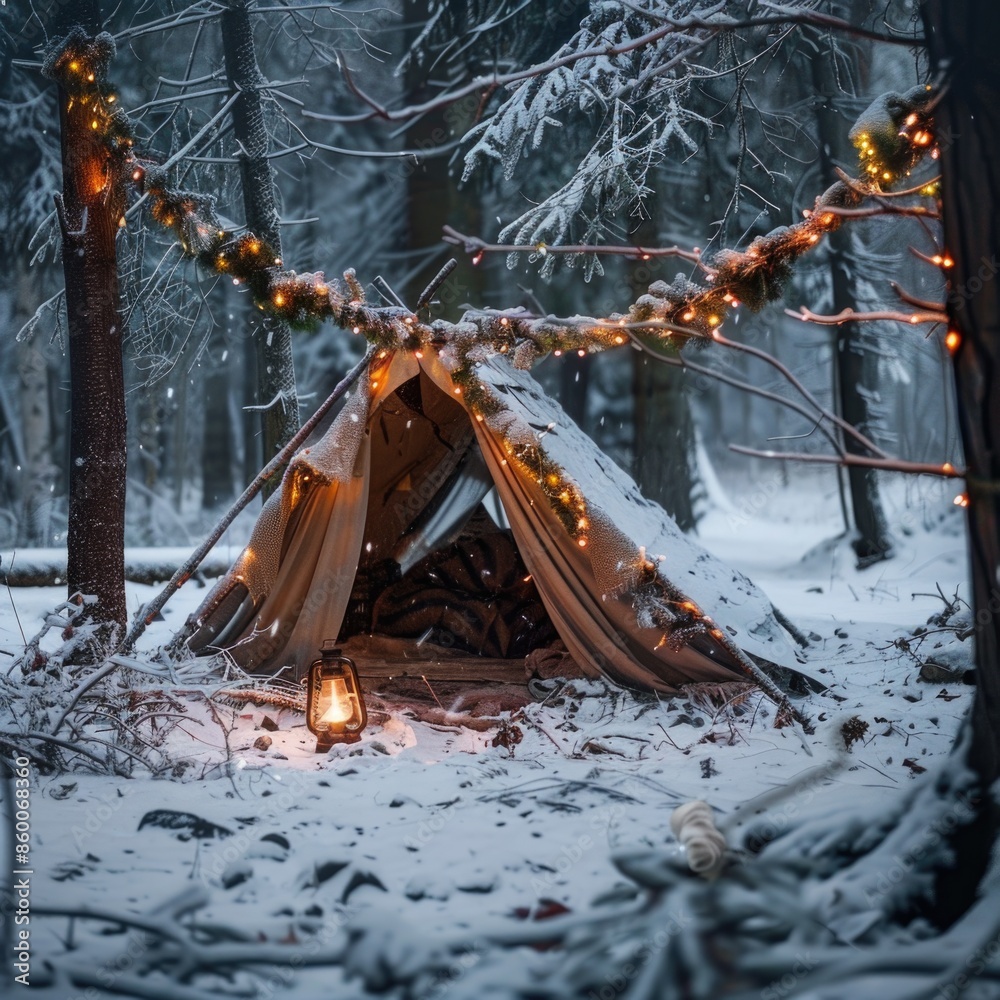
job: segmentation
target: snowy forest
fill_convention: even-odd
[[[416,0],[140,0],[9,0],[0,7],[0,237],[7,266],[0,287],[0,960],[4,996],[26,987],[51,1000],[362,997],[896,1000],[1000,998],[1000,294],[995,280],[1000,249],[1000,8],[984,0]]]

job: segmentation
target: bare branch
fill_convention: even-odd
[[[847,322],[890,321],[917,325],[925,323],[945,324],[949,321],[944,311],[934,311],[907,313],[890,310],[859,312],[851,308],[846,308],[836,315],[825,315],[816,313],[804,306],[797,310],[785,309],[787,315],[805,322],[810,322],[822,325],[840,325]]]
[[[778,15],[738,20],[728,18],[716,19],[694,16],[673,19],[661,15],[662,26],[637,37],[616,45],[593,46],[516,72],[478,77],[466,84],[422,103],[391,110],[360,89],[354,81],[344,59],[339,59],[347,87],[372,110],[356,115],[329,115],[306,111],[303,115],[320,120],[344,123],[355,123],[377,118],[387,121],[407,120],[454,103],[464,97],[483,90],[488,95],[500,88],[545,74],[583,60],[618,56],[651,44],[669,35],[697,29],[707,32],[705,37],[692,41],[692,47],[670,62],[687,57],[711,42],[719,32],[773,25],[790,25],[809,26],[842,31],[855,36],[909,46],[921,43],[921,39],[887,35],[854,26],[839,18],[813,11],[792,11]]]
[[[773,356],[762,350],[724,337],[717,329],[713,334],[713,339],[720,344],[753,356],[774,368],[820,413],[874,455],[885,458],[886,454],[873,442],[840,416],[823,407],[815,397],[787,367]]]
[[[924,206],[901,206],[890,204],[877,204],[879,205],[854,208],[838,207],[829,207],[824,210],[842,217],[849,218],[861,218],[891,215],[906,216],[922,218],[940,219],[940,213],[935,209],[931,209]]]
[[[906,291],[896,281],[890,281],[890,286],[901,301],[918,309],[923,311],[944,314],[945,310],[945,304],[919,298]]]
[[[944,478],[964,478],[965,474],[964,470],[955,468],[949,463],[939,464],[914,462],[890,457],[876,458],[846,453],[831,455],[785,452],[779,452],[771,450],[760,450],[740,445],[730,444],[728,449],[737,453],[760,458],[860,467],[911,474],[921,474],[932,475]]]

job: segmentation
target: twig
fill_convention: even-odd
[[[634,337],[631,342],[640,350],[661,362],[670,366],[682,368],[713,379],[786,407],[800,414],[812,424],[816,425],[816,415],[801,403],[755,385],[728,374],[702,365],[682,356],[664,355]],[[835,435],[821,422],[817,428],[825,435],[832,446],[840,452],[845,452]]]
[[[852,208],[836,206],[824,206],[823,211],[839,216],[849,218],[858,218],[873,217],[885,215],[897,215],[935,219],[941,219],[940,213],[936,210],[923,206],[900,206],[889,204],[880,204],[875,206]]]
[[[508,85],[531,79],[586,59],[606,59],[643,48],[669,35],[693,29],[704,29],[708,34],[704,39],[692,39],[692,46],[683,53],[687,57],[709,43],[722,31],[736,31],[758,26],[798,24],[843,31],[859,37],[911,46],[920,42],[920,38],[902,38],[871,31],[853,25],[839,18],[813,11],[807,11],[738,20],[711,20],[695,16],[674,19],[663,17],[665,24],[642,35],[616,45],[600,45],[570,53],[516,72],[477,77],[468,83],[422,103],[390,110],[357,86],[343,56],[339,60],[346,85],[371,110],[355,115],[331,115],[306,111],[303,115],[313,119],[343,123],[358,123],[377,118],[387,121],[408,120],[454,103],[463,97],[482,91],[493,92]]]
[[[450,258],[441,268],[428,284],[417,300],[416,307],[418,311],[429,305],[433,296],[457,266],[457,262],[454,258]]]
[[[167,170],[182,159],[220,120],[224,118],[241,95],[239,92],[231,96],[224,104],[189,141],[162,165],[162,169]]]
[[[565,750],[538,722],[530,717],[526,714],[522,713],[521,717],[523,721],[534,728],[545,736],[555,747],[560,754],[564,754]]]
[[[94,754],[70,742],[45,733],[31,732],[15,733],[0,731],[0,740],[16,746],[12,741],[19,738],[37,740],[54,744],[87,757],[103,767],[108,763]]]
[[[118,664],[110,660],[90,674],[86,678],[70,695],[69,701],[51,731],[51,735],[56,735],[70,713],[75,707],[85,692],[116,669]]]
[[[901,459],[872,457],[852,454],[830,455],[786,452],[778,452],[770,450],[760,450],[740,445],[730,444],[729,449],[737,453],[760,458],[852,466],[914,474],[924,474],[947,478],[965,478],[964,470],[955,468],[949,463],[939,464],[913,462]]]
[[[444,234],[443,241],[463,248],[466,253],[474,257],[483,253],[503,253],[522,252],[533,253],[618,255],[645,260],[655,257],[679,257],[697,264],[701,264],[701,253],[698,249],[686,250],[676,246],[667,248],[615,245],[563,245],[491,244],[477,237],[461,233],[450,226],[443,226],[442,230]],[[714,269],[704,267],[710,273],[714,273]]]
[[[836,167],[835,172],[839,179],[865,198],[870,198],[881,203],[886,199],[890,199],[923,194],[925,187],[938,183],[941,179],[941,174],[910,188],[889,191],[878,188],[859,179],[853,178],[840,167]]]
[[[430,692],[434,700],[438,705],[442,711],[447,712],[445,708],[434,691],[425,674],[421,674],[421,678]]]
[[[8,594],[14,615],[16,620],[23,644],[27,646],[27,641],[19,615],[13,597],[9,581],[7,572],[4,570],[4,581]],[[16,550],[12,553],[10,562],[12,568],[16,555]]]
[[[797,310],[785,309],[786,314],[793,318],[822,325],[840,325],[846,322],[892,321],[916,325],[927,323],[945,324],[949,321],[946,313],[934,311],[907,313],[890,310],[859,312],[851,308],[846,308],[836,315],[817,314],[804,306]]]
[[[372,284],[384,298],[389,303],[403,309],[409,309],[398,295],[381,275],[376,275],[372,280]]]
[[[890,286],[901,301],[923,311],[944,314],[945,307],[944,303],[936,302],[919,298],[906,291],[895,281],[889,281]],[[933,263],[933,260],[928,261]]]
[[[867,437],[840,416],[822,406],[815,397],[792,372],[789,368],[772,355],[756,347],[727,338],[716,329],[713,333],[713,339],[720,344],[753,356],[774,368],[820,413],[856,441],[875,455],[886,457],[886,453]]]

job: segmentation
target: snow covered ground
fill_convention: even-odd
[[[689,799],[707,799],[732,839],[754,811],[753,799],[789,785],[796,790],[771,806],[757,834],[767,840],[821,798],[826,808],[885,810],[946,756],[974,689],[941,673],[920,681],[921,665],[929,658],[959,673],[970,665],[971,644],[926,624],[956,594],[966,596],[964,539],[947,497],[914,493],[913,485],[893,484],[890,491],[897,557],[858,573],[846,540],[829,541],[836,512],[832,497],[803,498],[760,487],[714,508],[701,527],[701,541],[753,579],[811,640],[804,669],[830,687],[796,702],[817,724],[804,745],[791,729],[774,730],[774,708],[758,694],[739,706],[722,707],[688,696],[658,703],[592,682],[570,681],[516,720],[524,738],[511,749],[492,745],[495,733],[428,725],[398,715],[367,731],[361,743],[318,756],[301,716],[287,710],[235,706],[216,717],[194,699],[171,736],[170,750],[191,762],[174,781],[72,774],[32,777],[32,967],[56,956],[65,968],[88,964],[98,985],[129,993],[130,949],[152,947],[110,923],[41,915],[42,909],[129,913],[167,926],[193,891],[208,899],[193,918],[200,926],[232,928],[265,950],[309,946],[319,956],[366,929],[399,971],[459,938],[467,943],[410,985],[410,996],[508,996],[536,981],[559,995],[560,958],[554,951],[521,948],[500,982],[484,940],[541,919],[569,919],[624,886],[612,853],[670,840],[669,814]],[[379,986],[378,955],[364,951],[343,967],[266,965],[259,976],[195,980],[203,990],[303,998],[356,995]],[[19,627],[32,634],[43,612],[63,599],[60,587],[0,591],[0,670],[20,643]],[[201,599],[203,589],[182,590],[142,643],[153,650]],[[61,1000],[87,994],[64,983],[45,992]],[[130,585],[131,606],[149,599],[157,588]],[[859,735],[846,754],[842,728],[854,716]],[[253,746],[264,732],[273,740],[266,751]],[[914,642],[918,625],[933,631]]]

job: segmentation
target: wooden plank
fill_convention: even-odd
[[[424,676],[429,681],[441,681],[483,684],[497,683],[525,685],[527,680],[523,660],[496,659],[480,657],[437,659],[417,659],[401,660],[369,659],[361,656],[355,659],[359,676],[362,681],[409,678],[419,680]]]

